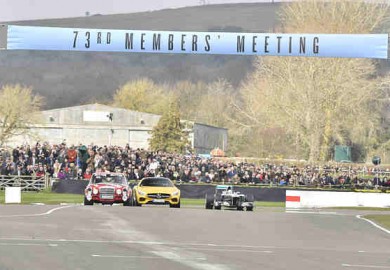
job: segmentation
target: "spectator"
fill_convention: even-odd
[[[57,175],[57,178],[61,180],[66,179],[66,175],[63,169],[60,169],[60,170]]]
[[[101,171],[122,172],[126,174],[130,180],[138,180],[146,176],[163,176],[175,180],[186,182],[203,182],[208,183],[226,181],[230,183],[263,184],[273,184],[291,186],[301,185],[346,187],[351,186],[358,188],[380,188],[390,184],[388,178],[390,170],[386,168],[365,166],[359,167],[327,165],[321,166],[303,166],[265,163],[261,164],[255,164],[214,159],[201,158],[195,155],[181,155],[170,153],[152,152],[141,149],[132,149],[129,145],[121,146],[97,146],[92,144],[87,147],[81,144],[76,148],[72,145],[69,149],[65,142],[58,145],[51,145],[39,142],[34,146],[22,145],[9,150],[0,149],[0,174],[5,175],[25,175],[36,176],[47,175],[60,178],[81,179],[89,179],[94,172]]]
[[[83,175],[83,179],[88,180],[92,177],[92,172],[90,167],[87,167],[87,168],[84,174]]]
[[[60,160],[56,159],[53,165],[53,177],[56,178],[62,166],[59,161]]]

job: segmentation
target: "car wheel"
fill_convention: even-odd
[[[170,208],[180,208],[180,199],[178,204],[170,204]]]
[[[140,207],[142,205],[138,203],[136,197],[137,196],[133,194],[132,197],[132,206],[136,206]]]
[[[213,202],[214,202],[212,197],[208,197],[206,193],[205,200],[205,208],[208,209],[213,209]]]
[[[89,201],[85,198],[87,197],[84,197],[84,205],[93,205],[93,200]]]
[[[218,206],[214,206],[214,209],[217,210],[221,210],[221,207],[223,206],[219,205]]]
[[[253,211],[253,207],[248,207],[247,206],[246,211]]]
[[[123,206],[131,206],[132,204],[131,198],[128,198],[127,200],[123,202]]]

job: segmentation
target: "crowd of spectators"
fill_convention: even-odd
[[[64,143],[53,145],[38,142],[34,146],[22,145],[10,150],[0,149],[0,175],[12,175],[41,177],[46,176],[59,179],[70,179],[89,180],[94,172],[99,171],[122,172],[131,180],[138,180],[148,176],[163,176],[180,182],[229,183],[262,184],[276,186],[333,186],[344,187],[349,186],[365,188],[379,188],[383,186],[390,186],[390,170],[379,167],[321,166],[272,164],[266,163],[257,164],[245,162],[238,162],[231,159],[220,159],[206,158],[195,155],[183,155],[148,151],[141,149],[133,149],[128,145],[123,147],[117,146],[77,145],[68,145]]]

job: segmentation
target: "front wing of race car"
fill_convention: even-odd
[[[254,205],[254,203],[252,202],[243,202],[235,204],[230,201],[215,201],[214,204],[214,206],[216,209],[221,207],[232,208],[237,208],[237,210],[244,210],[245,208],[247,211],[249,207],[250,211],[253,209]]]

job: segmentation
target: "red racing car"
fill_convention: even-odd
[[[126,177],[120,173],[99,173],[97,174],[93,174],[90,180],[88,185],[85,190],[84,205],[92,205],[95,203],[110,204],[119,203],[123,203],[124,206],[130,206],[131,200],[131,195],[132,191],[128,184]]]

